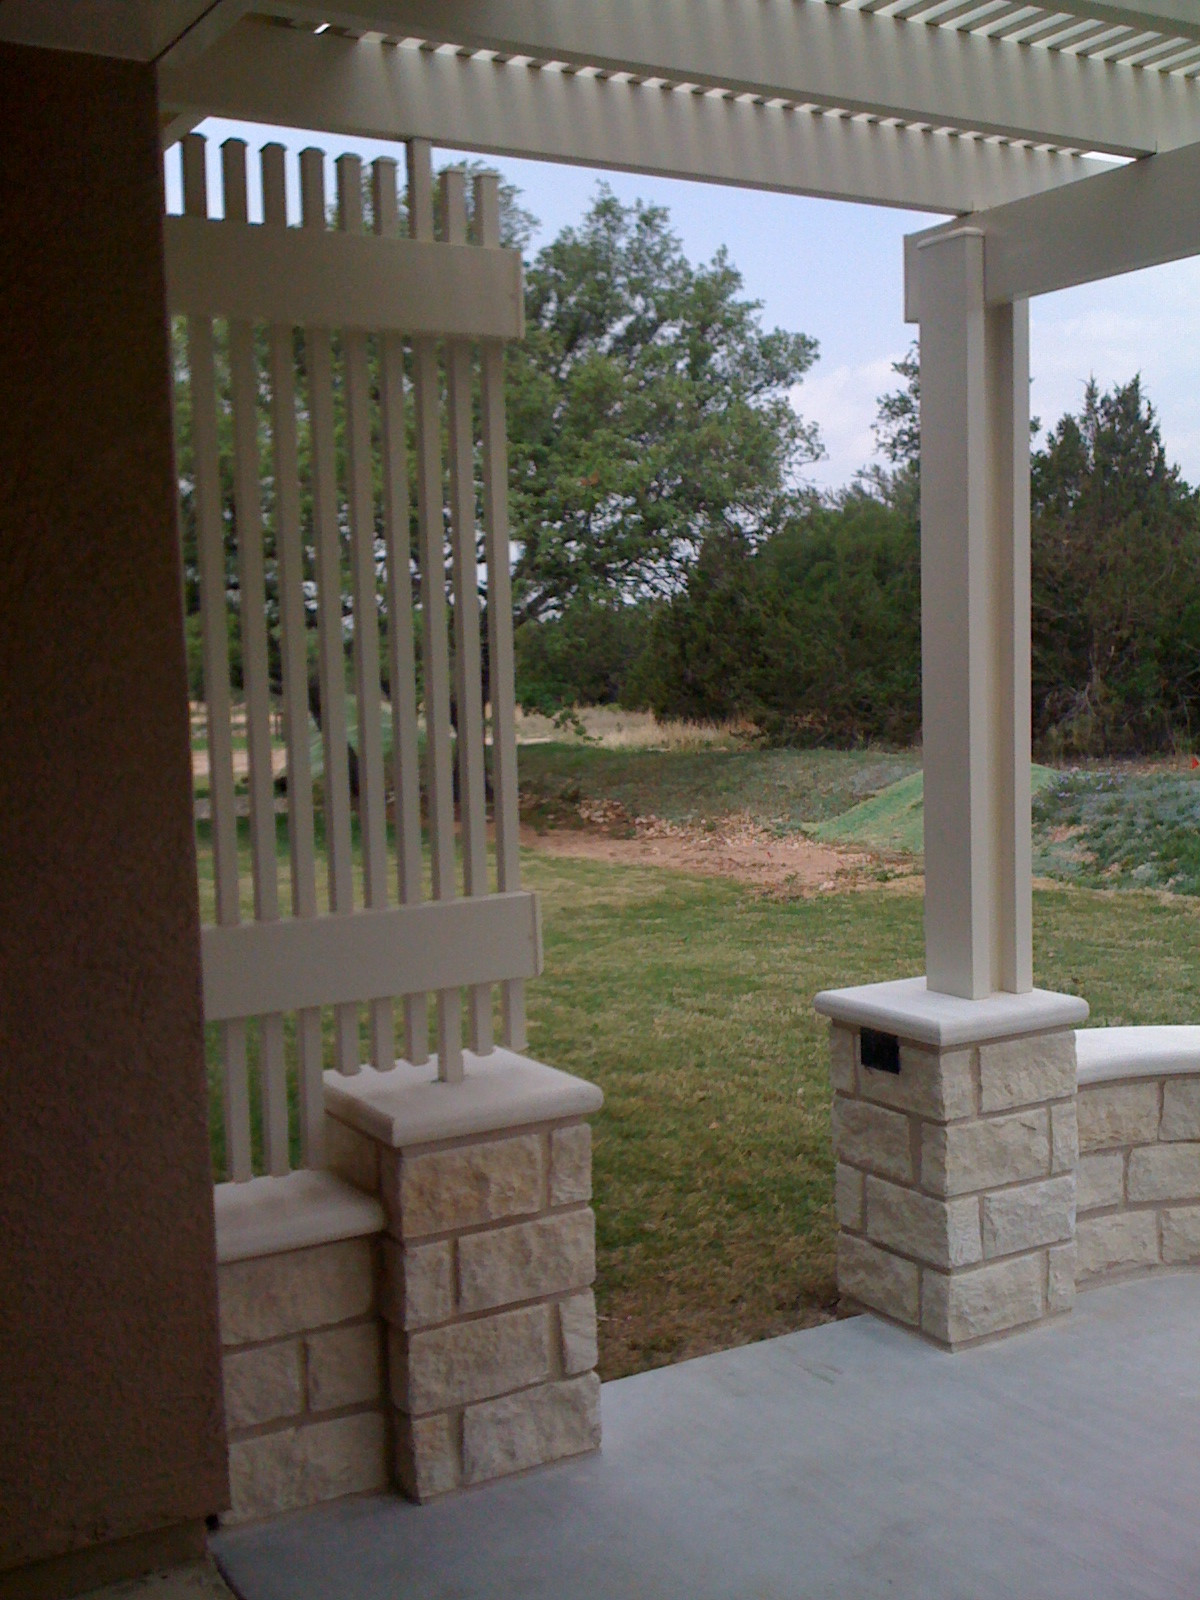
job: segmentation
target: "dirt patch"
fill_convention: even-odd
[[[522,828],[522,843],[544,854],[621,864],[660,867],[701,875],[734,879],[766,891],[805,894],[839,891],[901,879],[910,884],[916,876],[912,863],[816,842],[798,833],[775,833],[743,816],[731,816],[712,826],[670,822],[654,817],[629,817],[622,807],[611,802],[582,803],[577,824],[540,832],[531,827]]]

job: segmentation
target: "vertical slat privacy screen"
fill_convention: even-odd
[[[428,145],[410,144],[403,234],[396,162],[376,160],[367,189],[357,157],[337,161],[336,225],[328,219],[323,151],[300,155],[301,227],[287,226],[284,148],[261,150],[263,223],[248,222],[246,145],[235,139],[222,145],[224,220],[209,220],[203,137],[184,140],[184,215],[165,219],[169,303],[182,324],[180,424],[186,570],[198,599],[210,802],[199,850],[207,921],[202,931],[206,1020],[220,1033],[226,1177],[287,1173],[297,1141],[303,1165],[322,1164],[322,1071],[390,1070],[398,1053],[419,1066],[435,1051],[438,1077],[452,1084],[463,1077],[463,1043],[480,1056],[493,1050],[492,986],[501,986],[504,1045],[524,1047],[523,981],[541,965],[536,900],[520,889],[503,389],[503,341],[521,333],[520,258],[500,247],[497,179],[476,177],[470,223],[464,174],[443,174],[438,239]],[[486,573],[486,653],[479,590],[481,532]],[[494,850],[488,844],[488,795],[493,804]]]

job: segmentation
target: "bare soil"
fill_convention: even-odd
[[[912,863],[817,842],[797,833],[777,834],[744,816],[732,815],[713,826],[671,822],[651,816],[631,817],[614,802],[583,802],[579,808],[579,824],[538,831],[531,827],[522,828],[522,844],[541,853],[624,865],[649,866],[737,880],[765,891],[804,895],[835,892],[901,879],[911,883],[916,877]]]

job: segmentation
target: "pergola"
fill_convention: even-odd
[[[960,221],[907,241],[906,316],[921,326],[927,975],[930,989],[973,999],[1031,988],[1029,805],[1028,327],[1025,306],[1031,296],[1186,256],[1200,248],[1200,19],[1184,0],[1072,0],[1055,8],[1000,0],[857,0],[738,4],[731,0],[679,0],[647,7],[634,0],[477,0],[251,5],[221,0],[162,52],[159,79],[166,139],[208,114],[382,138],[426,138],[440,145],[954,214]],[[1115,170],[1097,156],[1135,158]]]
[[[906,241],[905,314],[920,326],[923,682],[926,858],[926,978],[820,997],[835,1026],[835,1087],[845,1102],[838,1152],[857,1183],[875,1170],[875,1103],[953,1125],[952,1084],[965,1048],[992,1051],[1006,1082],[1060,1071],[1055,1040],[1087,1015],[1079,1001],[1034,990],[1031,921],[1028,300],[1048,292],[1200,253],[1200,9],[1187,0],[675,0],[78,0],[3,0],[0,9],[0,95],[7,143],[22,154],[0,186],[0,226],[44,280],[12,265],[16,310],[73,369],[79,406],[107,403],[89,379],[110,359],[73,257],[57,277],[55,207],[36,203],[39,161],[66,170],[74,146],[114,163],[126,137],[130,164],[91,227],[100,299],[125,271],[122,252],[139,252],[137,277],[162,324],[161,162],[144,137],[152,113],[164,148],[211,116],[943,213],[949,220]],[[0,340],[0,375],[7,386],[36,382],[61,515],[86,545],[113,511],[90,499],[85,480],[114,449],[161,451],[124,505],[163,564],[174,520],[160,480],[169,444],[166,376],[148,355],[132,381],[148,411],[112,399],[105,438],[85,429],[83,456],[53,404],[60,372],[39,367],[15,324]],[[953,1300],[959,1261],[948,1257],[937,1310],[906,1246],[882,1264],[862,1241],[848,1200],[843,1291],[953,1346],[980,1328]],[[13,943],[14,990],[71,992],[52,1042],[34,1031],[14,1051],[34,1081],[47,1054],[88,1038],[89,1006],[103,990],[111,1028],[137,1031],[146,1021],[133,939],[126,1009],[112,1021],[111,975],[86,959],[55,968]],[[37,638],[39,651],[23,667],[14,647],[7,694],[21,709],[12,737],[55,712],[53,662],[78,644],[48,633],[16,589],[10,639]],[[164,758],[174,777],[157,798],[178,839],[190,829],[179,718],[150,689],[125,686],[127,715],[145,692],[142,763]],[[191,1386],[193,1445],[176,1450],[177,1483],[219,1479],[212,1339],[201,1337]],[[17,469],[43,438],[9,426],[1,458],[18,562],[34,562],[41,504]],[[53,1213],[11,1189],[18,1267],[37,1257],[51,1274],[70,1260]],[[154,1003],[178,1019],[186,1054],[199,1039],[196,939],[181,931],[178,957]],[[14,788],[4,801],[24,838],[48,800],[69,835],[71,773],[50,762],[35,793]],[[31,895],[77,907],[79,894],[54,872],[84,872],[103,842],[94,840],[13,893],[11,925]],[[178,596],[163,578],[129,615],[132,632],[168,649]],[[977,1091],[966,1122],[1020,1105],[1040,1105],[1052,1130],[1067,1091],[1045,1081],[1035,1093]],[[191,1518],[196,1494],[182,1492],[113,1522],[123,1539]],[[44,1560],[90,1541],[63,1537],[57,1508],[45,1534],[18,1538],[8,1565]],[[861,1087],[869,1067],[861,1034],[906,1065],[891,1099]],[[197,1130],[181,1109],[155,1156],[201,1170]],[[997,1167],[979,1189],[1074,1172],[1047,1133],[1045,1170]],[[1011,1327],[1063,1308],[1052,1283],[1062,1263],[1053,1240],[1040,1261],[1040,1312],[1009,1317]],[[54,1130],[33,1116],[15,1168],[40,1172]],[[81,938],[113,947],[137,920],[137,896]],[[54,603],[87,614],[86,563],[63,570]],[[155,879],[149,863],[144,893],[177,897],[178,929],[195,921],[194,900],[178,881]],[[958,1202],[948,1156],[926,1188],[953,1220]],[[57,1448],[44,1437],[36,1479],[53,1501]],[[118,662],[130,639],[108,636],[92,645]],[[69,1325],[46,1360],[69,1365]],[[911,1315],[895,1272],[913,1266]],[[148,1078],[162,1072],[161,1040],[146,1057]],[[904,1102],[909,1082],[925,1084],[926,1100]],[[1013,1040],[1029,1047],[1012,1067]],[[117,1181],[106,1205],[125,1203]]]

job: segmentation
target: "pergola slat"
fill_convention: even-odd
[[[421,138],[446,147],[956,214],[1022,197],[1106,170],[1101,164],[1075,155],[1024,149],[795,110],[768,108],[714,95],[665,93],[632,83],[321,36],[247,20],[191,67],[159,74],[167,108],[385,139]]]

